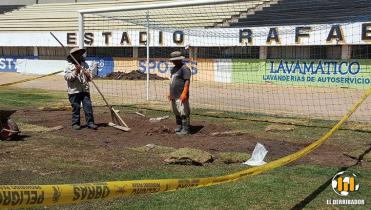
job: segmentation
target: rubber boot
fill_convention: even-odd
[[[183,118],[182,121],[182,127],[181,131],[176,133],[177,135],[181,136],[185,136],[190,134],[190,122],[189,118]]]
[[[177,133],[181,131],[182,129],[182,118],[180,116],[176,116],[176,120],[177,128],[175,128],[175,132]]]

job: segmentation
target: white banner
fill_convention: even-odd
[[[197,46],[296,46],[323,45],[352,44],[371,44],[371,23],[366,23],[358,22],[352,23],[326,25],[286,26],[239,28],[197,29],[178,30],[170,31],[150,30],[150,46],[162,47]],[[115,47],[141,47],[145,46],[146,38],[146,34],[145,30],[132,30],[128,29],[127,31],[110,31],[92,32],[86,31],[84,38],[85,46],[102,47],[114,46]],[[0,46],[48,46],[59,47],[59,45],[49,32],[0,32]],[[67,46],[78,46],[78,39],[77,32],[54,32],[60,41]]]

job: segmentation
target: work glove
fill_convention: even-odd
[[[179,100],[182,102],[180,103],[184,103],[188,98],[187,93],[183,91],[183,92],[179,98]]]
[[[189,83],[187,84],[186,84],[184,88],[180,97],[179,96],[179,100],[182,102],[180,103],[184,103],[188,98],[189,87]]]
[[[81,65],[75,65],[75,72],[76,76],[80,74],[82,68]]]

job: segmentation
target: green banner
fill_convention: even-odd
[[[233,61],[232,83],[253,83],[257,84],[266,83],[290,85],[319,86],[322,87],[348,87],[360,89],[364,89],[371,86],[371,60],[294,60],[290,59],[274,60],[257,60],[237,59]]]

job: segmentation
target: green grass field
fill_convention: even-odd
[[[239,181],[211,187],[184,189],[178,191],[131,197],[118,200],[109,200],[92,202],[76,205],[54,206],[47,209],[303,209],[370,209],[371,187],[371,163],[365,161],[360,165],[356,165],[348,168],[329,166],[322,166],[315,163],[297,164],[286,166],[254,176],[243,178]],[[87,164],[85,159],[67,156],[70,150],[72,155],[81,147],[96,147],[94,142],[72,139],[50,133],[37,132],[32,130],[27,131],[28,136],[25,141],[0,141],[0,164],[0,183],[10,184],[55,184],[147,179],[208,177],[222,175],[241,170],[247,167],[239,164],[226,164],[218,162],[202,166],[184,166],[159,164],[159,157],[153,156],[125,148],[121,150],[107,149],[101,151],[109,154],[115,162],[118,158],[135,161],[128,167],[113,167],[114,162],[92,162]],[[310,143],[322,136],[336,122],[310,121],[310,126],[302,125],[297,125],[293,131],[275,132],[265,132],[264,128],[271,123],[261,120],[267,116],[245,116],[245,119],[235,119],[229,114],[228,118],[216,118],[212,116],[194,115],[195,119],[213,123],[223,123],[231,129],[248,131],[250,136],[272,140],[295,143]],[[67,103],[65,93],[11,88],[0,88],[0,108],[33,109]],[[329,182],[336,173],[345,169],[358,174],[360,182],[360,190],[347,197],[347,199],[366,199],[366,205],[362,206],[327,205],[326,201],[330,199],[343,199],[334,193]],[[345,129],[337,132],[326,144],[346,147],[361,154],[371,146],[371,133]],[[18,115],[14,118],[21,124],[27,125],[31,121]],[[122,112],[133,112],[130,107],[121,107]],[[300,124],[304,119],[293,119]],[[148,110],[149,113],[158,111]],[[18,156],[21,152],[22,158]]]

